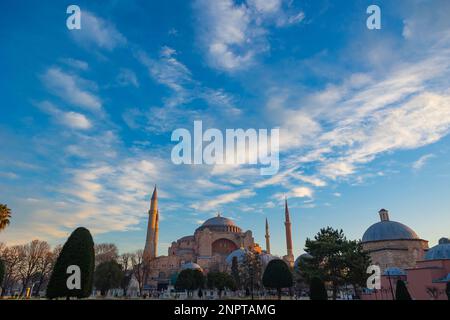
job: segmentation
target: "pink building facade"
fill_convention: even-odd
[[[426,252],[424,259],[415,262],[415,266],[404,270],[397,268],[392,268],[386,269],[384,273],[381,277],[381,288],[378,290],[366,290],[361,297],[364,300],[393,300],[393,295],[395,298],[396,284],[399,279],[404,281],[413,300],[447,300],[446,287],[448,282],[450,282],[450,240],[446,238],[442,238],[437,245]]]

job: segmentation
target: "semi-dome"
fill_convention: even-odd
[[[428,250],[428,251],[425,255],[425,260],[445,260],[450,259],[450,239],[446,238],[442,238],[439,240],[439,244],[435,246]]]
[[[203,269],[197,264],[192,262],[188,262],[186,263],[181,266],[181,270],[188,270],[188,269],[192,270],[196,270],[203,271]]]
[[[417,234],[413,230],[407,226],[401,223],[394,221],[390,221],[389,218],[388,211],[384,209],[379,211],[381,221],[374,224],[367,229],[362,238],[362,242],[382,241],[389,240],[418,240],[419,238]]]
[[[246,254],[250,252],[249,250],[242,248],[238,249],[233,251],[227,256],[226,261],[227,264],[231,265],[234,257],[236,257],[238,261],[238,263],[241,263],[243,260]]]
[[[197,230],[202,230],[206,228],[210,229],[211,231],[228,232],[235,232],[233,233],[241,232],[241,230],[231,219],[224,217],[222,217],[219,213],[217,216],[209,219],[204,222]]]

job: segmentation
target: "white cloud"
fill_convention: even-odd
[[[48,69],[41,77],[41,79],[50,92],[72,105],[92,110],[98,110],[102,107],[100,99],[89,90],[96,88],[93,84],[75,75],[73,75],[63,72],[61,69],[54,67]]]
[[[93,46],[110,51],[119,46],[124,46],[127,42],[126,38],[120,33],[112,23],[94,15],[93,13],[83,10],[82,15],[82,25],[81,29],[70,33],[81,46]]]
[[[287,197],[288,198],[313,198],[314,193],[313,189],[306,187],[301,186],[303,187],[295,187],[288,191],[289,192],[282,193],[278,193],[274,195],[274,198],[278,200],[283,200]]]
[[[244,189],[239,191],[220,195],[210,200],[205,201],[197,204],[192,205],[193,208],[200,211],[210,211],[219,209],[222,205],[234,202],[242,198],[247,198],[252,196],[256,194],[255,192],[250,189]]]
[[[430,160],[436,156],[433,154],[428,154],[421,157],[416,161],[412,164],[412,166],[413,170],[417,171],[423,168],[428,162]]]
[[[216,1],[196,0],[195,6],[198,17],[198,31],[201,44],[205,50],[208,61],[214,67],[222,70],[231,71],[245,68],[252,64],[257,56],[262,53],[267,52],[270,48],[267,38],[268,30],[266,25],[274,25],[279,27],[300,22],[305,17],[301,11],[291,15],[289,11],[283,8],[283,0],[249,0],[238,3],[232,0],[220,0]]]
[[[84,71],[88,70],[89,68],[89,66],[87,62],[71,58],[65,58],[60,61],[71,67],[77,69]]]
[[[92,127],[92,125],[90,121],[82,114],[74,112],[65,112],[63,113],[62,113],[60,121],[69,127],[76,129],[88,129]]]
[[[83,114],[71,111],[67,112],[61,110],[51,103],[47,101],[44,101],[37,104],[38,107],[44,112],[52,116],[53,120],[58,123],[69,128],[76,129],[80,129],[82,130],[87,129],[91,129],[92,125],[91,121]]]

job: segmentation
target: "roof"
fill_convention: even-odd
[[[439,240],[439,244],[433,247],[426,252],[425,256],[425,260],[445,260],[450,259],[450,240],[447,238],[442,238]]]
[[[214,217],[207,220],[201,225],[203,226],[236,226],[234,222],[230,219],[223,217],[219,215],[219,216]]]
[[[362,242],[384,241],[387,240],[421,240],[418,236],[412,229],[405,225],[399,222],[389,220],[389,212],[385,209],[381,209],[379,213],[381,221],[374,224],[367,229],[363,235]]]

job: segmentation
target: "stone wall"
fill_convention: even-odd
[[[422,240],[388,240],[382,241],[367,242],[363,243],[363,249],[369,253],[373,264],[380,266],[382,273],[386,268],[393,267],[397,267],[403,269],[415,267],[416,261],[423,259],[425,251],[428,249],[428,241]]]

